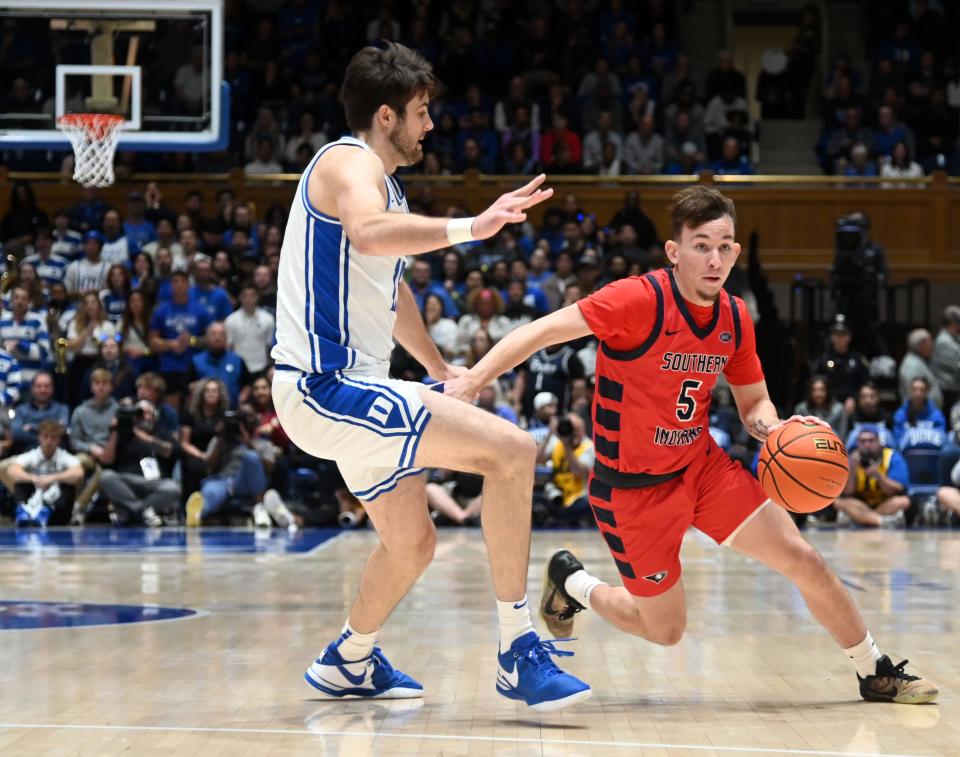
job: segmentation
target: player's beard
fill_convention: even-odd
[[[423,154],[418,141],[411,139],[406,130],[406,125],[404,120],[399,120],[394,128],[388,135],[388,140],[392,147],[401,157],[404,165],[413,166],[422,160]]]
[[[719,291],[715,293],[710,293],[704,292],[700,290],[696,290],[697,297],[702,301],[710,302],[712,303],[718,300],[720,295]]]

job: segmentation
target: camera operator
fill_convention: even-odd
[[[850,453],[848,481],[843,493],[833,504],[837,511],[846,515],[856,524],[877,527],[885,526],[900,527],[905,526],[905,511],[910,507],[910,499],[905,493],[910,481],[906,462],[902,456],[891,448],[881,446],[878,428],[867,425],[860,429],[857,439],[857,447]]]
[[[263,462],[254,445],[256,422],[253,417],[234,411],[227,411],[217,425],[216,432],[208,445],[206,457],[208,475],[202,482],[200,492],[192,494],[187,502],[187,525],[193,527],[223,508],[231,498],[251,498],[257,505],[254,510],[254,518],[259,526],[263,517],[258,509],[267,485],[267,478]],[[270,525],[268,515],[263,525]]]
[[[879,299],[887,274],[886,256],[884,249],[870,238],[870,219],[865,213],[855,212],[836,220],[835,254],[831,276],[831,286],[835,302],[836,312],[848,314],[848,324],[859,347],[871,358],[886,353],[886,347],[876,327],[879,320]]]
[[[583,420],[575,413],[569,413],[563,416],[552,418],[550,424],[552,433],[538,449],[537,462],[541,464],[549,461],[552,465],[552,478],[545,488],[545,493],[555,507],[554,515],[561,521],[575,524],[590,514],[587,493],[587,483],[595,458],[594,443],[586,436]]]
[[[115,522],[125,522],[130,515],[138,517],[149,527],[163,525],[163,516],[173,516],[179,506],[180,486],[172,477],[173,468],[179,454],[179,444],[169,432],[158,427],[155,406],[147,400],[140,400],[134,405],[125,402],[118,407],[109,438],[100,459],[105,468],[100,481],[101,490],[114,506],[111,518]]]

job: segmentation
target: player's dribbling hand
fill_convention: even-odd
[[[550,198],[553,193],[553,189],[539,189],[546,178],[545,174],[540,174],[524,186],[500,196],[493,204],[474,219],[471,231],[474,239],[481,240],[492,237],[508,224],[524,222],[527,218],[525,210]]]
[[[804,423],[814,423],[823,426],[828,429],[832,429],[829,423],[815,416],[805,415],[793,415],[788,418],[770,426],[767,429],[767,433],[769,434],[787,424],[794,421],[798,421]]]

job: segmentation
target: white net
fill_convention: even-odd
[[[120,127],[124,120],[122,116],[109,114],[72,114],[61,117],[58,121],[58,126],[68,137],[73,147],[75,158],[73,179],[84,186],[95,186],[102,187],[111,185],[114,181],[113,163]]]

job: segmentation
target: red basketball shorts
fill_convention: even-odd
[[[768,496],[751,474],[727,455],[712,439],[708,439],[705,451],[678,477],[654,486],[634,489],[612,488],[592,475],[589,486],[589,500],[596,522],[610,549],[625,586],[631,594],[638,596],[654,596],[664,593],[678,581],[681,574],[680,547],[687,528],[692,525],[720,544],[729,544],[738,531],[767,502]]]

